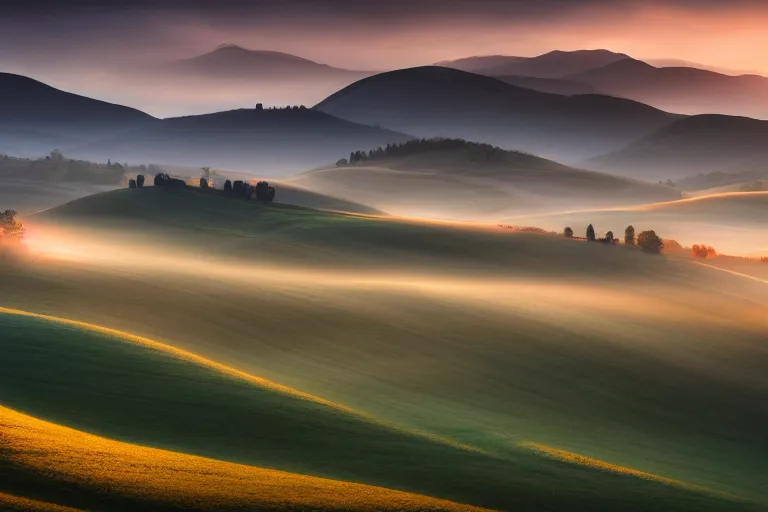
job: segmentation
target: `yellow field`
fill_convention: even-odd
[[[77,486],[91,487],[95,485],[112,493],[189,509],[202,510],[243,507],[273,509],[310,508],[324,510],[412,510],[479,511],[483,509],[398,491],[371,486],[306,476],[225,462],[113,441],[36,419],[0,406],[0,446],[11,462]],[[34,501],[0,495],[11,504],[29,502],[31,507],[36,506]],[[73,509],[40,504],[36,510],[54,510],[69,511]]]
[[[9,494],[0,492],[0,505],[3,511],[24,512],[80,512],[80,510],[73,508],[37,500],[16,496]]]

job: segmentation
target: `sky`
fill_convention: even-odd
[[[428,64],[447,59],[490,54],[533,56],[555,49],[566,50],[605,48],[640,58],[675,58],[740,71],[754,71],[768,75],[768,59],[763,58],[768,47],[768,2],[761,0],[384,0],[109,0],[4,0],[0,17],[0,70],[26,74],[63,88],[83,88],[85,93],[120,100],[120,76],[128,77],[135,68],[205,53],[223,42],[259,49],[283,51],[339,67],[366,70],[383,70]]]

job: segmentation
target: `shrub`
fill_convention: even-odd
[[[713,247],[702,244],[701,245],[695,244],[691,249],[691,256],[693,257],[706,259],[707,258],[712,258],[717,256],[716,250]]]
[[[16,219],[17,212],[13,210],[6,210],[1,212],[0,213],[0,241],[5,240],[9,240],[14,241],[19,240],[23,237],[25,230],[23,224]]]
[[[145,180],[145,176],[141,174],[138,174],[136,180],[136,185],[138,188],[142,188],[144,186]]]
[[[625,244],[630,245],[635,245],[635,228],[631,225],[629,225],[625,230],[625,236],[624,240]]]
[[[563,234],[565,237],[572,238],[574,233],[571,227],[566,227],[563,232]]]
[[[137,188],[137,184],[136,180],[133,179],[129,179],[128,183],[128,187],[131,189],[133,189]]]
[[[650,230],[641,232],[637,239],[637,245],[641,247],[644,251],[655,253],[659,253],[664,246],[663,240],[652,230]]]

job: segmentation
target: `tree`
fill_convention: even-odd
[[[701,245],[695,244],[691,250],[691,256],[698,258],[712,258],[717,256],[716,250],[713,247],[702,244]]]
[[[144,186],[145,180],[145,176],[141,174],[138,174],[136,180],[136,184],[138,188],[142,188]]]
[[[209,188],[209,184],[207,178],[205,177],[201,177],[199,181],[199,185],[201,189],[205,189]]]
[[[637,239],[637,245],[641,247],[644,251],[655,253],[659,253],[664,246],[663,240],[652,230],[650,230],[641,232]]]
[[[203,176],[204,177],[205,177],[207,181],[210,177],[211,172],[210,167],[203,167],[201,168]]]
[[[128,187],[131,189],[137,188],[137,184],[136,180],[132,179],[129,179],[128,183]]]
[[[7,210],[0,212],[0,241],[8,240],[13,241],[18,241],[23,237],[25,230],[23,224],[16,219],[17,212],[13,210]]]
[[[573,231],[571,227],[566,227],[564,230],[563,235],[568,238],[572,238],[573,236]]]
[[[608,243],[613,244],[615,239],[612,231],[608,231],[605,236],[601,241],[605,242],[603,243]]]
[[[586,231],[586,235],[587,241],[588,241],[592,242],[596,240],[595,232],[593,227],[590,223]]]
[[[635,245],[635,228],[631,225],[629,225],[625,230],[625,239],[624,237],[625,244],[630,245]]]
[[[230,180],[226,180],[224,186],[224,190],[227,191],[231,191],[232,189],[232,183]]]
[[[343,158],[336,162],[336,167],[342,167],[348,165],[348,163],[347,159]]]

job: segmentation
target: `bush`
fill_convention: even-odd
[[[8,240],[13,241],[19,240],[23,237],[25,230],[23,224],[16,219],[17,212],[13,210],[6,210],[0,213],[0,241]]]
[[[224,186],[224,190],[227,191],[232,191],[232,183],[230,180],[226,180]]]
[[[616,240],[612,231],[608,231],[605,236],[605,237],[600,239],[600,241],[604,243],[613,244]]]
[[[138,174],[136,180],[136,184],[138,188],[142,188],[144,186],[145,180],[145,176],[141,174]]]
[[[566,227],[563,232],[563,234],[565,237],[572,238],[574,233],[573,232],[572,228],[568,227]]]
[[[713,258],[717,256],[716,250],[713,247],[702,244],[701,245],[695,244],[691,249],[691,256],[693,257],[706,259],[707,258]]]
[[[635,228],[631,225],[629,225],[625,230],[625,236],[624,240],[625,244],[630,245],[635,245]]]
[[[647,230],[649,231],[644,231],[638,236],[637,241],[637,245],[641,247],[644,251],[655,253],[659,253],[664,246],[663,240],[652,230]]]
[[[128,187],[131,189],[133,189],[137,188],[137,184],[136,180],[133,179],[129,179],[128,183]]]
[[[186,187],[186,182],[180,179],[172,178],[166,173],[159,173],[155,175],[154,182],[154,187],[169,188],[181,188]]]

